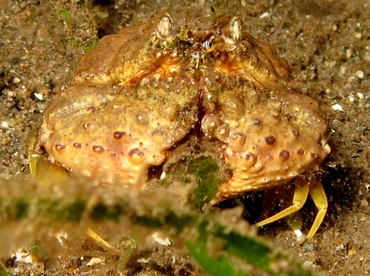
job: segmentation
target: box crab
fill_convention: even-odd
[[[218,154],[232,172],[231,178],[220,186],[217,194],[211,203],[215,204],[250,191],[265,189],[295,181],[295,191],[292,206],[257,224],[261,226],[289,215],[300,209],[310,193],[319,211],[307,236],[312,237],[320,226],[326,212],[327,204],[325,193],[315,173],[330,151],[327,141],[327,126],[318,104],[313,98],[294,92],[288,64],[271,46],[254,38],[244,30],[242,22],[237,16],[227,20],[219,17],[210,28],[179,26],[170,15],[164,14],[142,25],[123,28],[120,33],[103,37],[97,47],[82,57],[75,72],[73,85],[56,96],[46,110],[38,141],[38,145],[46,150],[51,161],[89,177],[98,178],[107,183],[120,183],[126,186],[144,187],[149,167],[164,164],[174,147],[192,131],[198,133],[199,143],[207,139],[217,144]]]

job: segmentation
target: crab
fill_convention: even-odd
[[[221,185],[211,203],[216,204],[229,198],[239,196],[248,192],[283,186],[294,181],[295,190],[292,206],[256,224],[261,226],[283,218],[299,210],[310,193],[318,209],[316,218],[307,236],[312,238],[322,222],[327,209],[326,196],[316,172],[330,151],[327,127],[324,116],[317,101],[298,92],[291,77],[289,65],[286,60],[278,55],[272,46],[256,39],[246,32],[242,22],[237,16],[227,19],[220,17],[209,27],[190,27],[177,22],[167,13],[151,19],[147,24],[123,28],[120,33],[103,37],[96,48],[82,56],[76,70],[72,86],[55,96],[45,113],[38,139],[38,146],[45,149],[51,162],[57,163],[70,170],[106,183],[141,189],[145,187],[149,168],[164,164],[175,147],[185,139],[190,132],[196,133],[200,143],[205,139],[217,145],[217,154],[233,173],[230,179]]]

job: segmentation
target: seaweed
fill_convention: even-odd
[[[148,234],[154,230],[166,233],[170,238],[183,246],[202,269],[211,275],[245,275],[255,270],[264,272],[270,275],[312,275],[311,271],[305,270],[301,264],[286,253],[275,249],[252,233],[235,228],[217,218],[218,213],[202,213],[192,207],[180,204],[176,198],[167,193],[168,188],[160,187],[154,191],[130,192],[126,194],[119,194],[108,187],[100,187],[98,192],[89,188],[82,193],[83,186],[71,188],[65,182],[63,193],[54,193],[40,185],[31,194],[23,195],[13,195],[8,192],[6,197],[4,193],[0,194],[1,223],[19,227],[26,221],[29,227],[33,226],[38,231],[30,231],[34,233],[47,233],[46,229],[59,227],[70,233],[75,229],[81,230],[81,224],[85,227],[85,235],[92,237],[93,229],[106,223],[117,229],[117,234],[124,233],[132,237],[126,250],[117,250],[112,246],[108,246],[109,253],[118,256],[117,269],[124,271],[136,251],[144,241],[137,233],[137,228]],[[30,251],[37,256],[40,251],[42,256],[47,255],[44,244],[33,242]],[[2,235],[15,236],[14,231],[7,232],[1,229]],[[34,235],[34,241],[43,240],[42,236]],[[209,177],[209,172],[202,176]],[[103,193],[104,197],[97,197]],[[98,243],[100,238],[95,238]],[[39,255],[37,259],[43,259]]]

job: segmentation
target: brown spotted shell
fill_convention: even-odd
[[[120,33],[102,38],[96,48],[83,56],[76,70],[73,85],[56,96],[46,111],[39,138],[39,145],[45,148],[51,159],[74,171],[111,183],[136,184],[140,187],[145,183],[149,167],[163,164],[172,148],[185,138],[190,131],[197,132],[200,144],[203,136],[219,145],[219,155],[234,173],[230,181],[221,186],[216,201],[248,191],[285,183],[296,176],[317,168],[330,151],[327,141],[326,123],[317,102],[310,98],[297,93],[290,88],[290,71],[286,60],[280,57],[271,46],[254,38],[244,30],[241,20],[235,17],[227,21],[219,18],[209,27],[198,26],[193,29],[188,26],[178,26],[168,14],[155,18],[142,25],[124,28]]]

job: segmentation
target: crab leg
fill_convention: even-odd
[[[293,201],[291,206],[266,219],[261,221],[256,224],[259,227],[273,222],[288,216],[300,210],[306,201],[309,191],[309,189],[308,180],[304,178],[298,178],[296,181],[296,185],[295,187]]]
[[[294,193],[293,201],[291,206],[264,220],[263,220],[256,224],[259,227],[273,222],[288,216],[296,212],[301,209],[305,202],[309,192],[318,210],[316,217],[312,226],[308,234],[307,233],[307,238],[312,238],[320,226],[323,220],[327,210],[328,205],[326,196],[323,188],[320,182],[315,176],[309,179],[304,178],[300,178],[296,180],[296,185]]]
[[[327,210],[328,206],[328,204],[325,192],[320,181],[315,177],[315,178],[311,180],[311,182],[309,186],[309,192],[315,204],[318,209],[318,212],[315,219],[313,224],[308,234],[307,233],[307,238],[311,238],[316,232],[320,226],[323,220]]]

